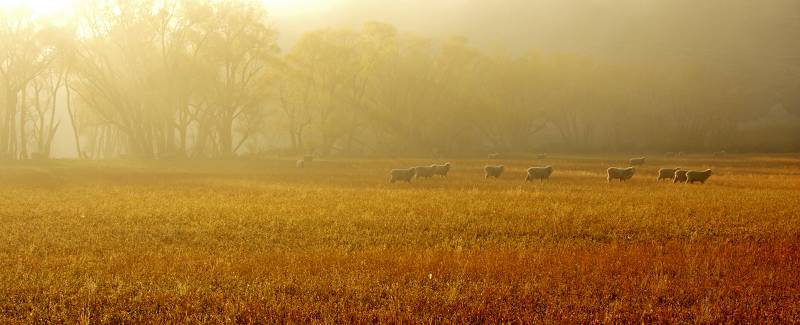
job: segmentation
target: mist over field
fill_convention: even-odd
[[[692,151],[797,152],[800,132],[800,4],[791,0],[745,1],[502,1],[282,1],[124,1],[118,10],[107,10],[109,2],[63,2],[66,11],[47,15],[3,6],[3,70],[3,151],[5,157],[77,157],[79,149],[92,158],[181,156],[200,158],[308,153],[349,156],[444,155],[474,156],[492,152],[632,152]],[[70,84],[69,110],[65,84]]]
[[[0,324],[417,323],[491,324],[496,323],[686,323],[800,324],[800,0],[0,0]]]

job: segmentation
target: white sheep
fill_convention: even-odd
[[[305,164],[305,161],[301,159],[300,159],[296,161],[296,167],[299,168],[304,168]]]
[[[438,175],[440,176],[447,177],[447,175],[451,167],[450,162],[440,165],[435,164],[431,166],[434,170],[434,175]]]
[[[658,174],[658,179],[656,180],[660,181],[663,179],[674,179],[676,172],[682,168],[679,167],[675,167],[677,168],[663,168],[659,169]]]
[[[607,179],[609,183],[614,179],[618,179],[622,182],[632,178],[635,173],[635,167],[621,168],[613,167],[607,168]]]
[[[631,166],[639,166],[644,164],[646,159],[646,157],[639,157],[637,158],[633,158],[629,159],[629,162]]]
[[[686,182],[687,178],[686,173],[687,175],[687,171],[685,170],[677,170],[673,179],[673,183],[682,183]]]
[[[431,166],[420,166],[414,167],[415,171],[416,178],[429,178],[433,176],[435,172],[435,168],[432,164]]]
[[[687,183],[692,184],[695,182],[699,182],[702,184],[712,175],[712,171],[711,169],[707,169],[703,171],[689,171],[686,173]]]
[[[495,178],[499,178],[501,174],[502,174],[504,170],[504,166],[503,165],[499,165],[495,166],[488,165],[484,167],[485,174],[485,178],[493,177]]]
[[[552,166],[548,166],[542,167],[531,167],[527,169],[527,174],[526,181],[531,181],[535,179],[538,179],[542,181],[549,179],[550,175],[552,174],[553,170]]]
[[[393,183],[397,181],[403,181],[408,182],[410,183],[412,179],[415,175],[415,168],[410,168],[408,169],[395,169],[391,170],[391,176],[390,183]]]

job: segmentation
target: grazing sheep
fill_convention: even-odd
[[[537,154],[535,159],[542,160],[547,158],[547,155],[545,154]]]
[[[403,181],[408,182],[410,183],[412,179],[415,175],[415,168],[410,168],[408,169],[395,169],[391,170],[391,176],[390,183],[393,183],[397,181]]]
[[[633,158],[629,159],[629,162],[631,166],[637,166],[642,165],[645,163],[646,157],[640,157],[638,158]]]
[[[658,174],[658,179],[656,180],[660,181],[663,179],[674,179],[675,175],[678,170],[680,170],[680,166],[676,168],[671,168],[673,169],[667,168],[663,168],[659,169]]]
[[[447,173],[449,172],[451,166],[449,162],[442,165],[437,165],[435,164],[431,166],[434,170],[434,175],[438,175],[440,176],[447,177]]]
[[[711,169],[707,169],[704,171],[689,171],[686,173],[687,183],[692,184],[695,182],[699,182],[702,184],[712,175],[712,171]]]
[[[305,164],[305,161],[301,159],[296,161],[296,167],[299,168],[304,168]]]
[[[415,171],[416,178],[428,178],[432,177],[435,173],[435,168],[432,164],[431,166],[422,166],[414,167]]]
[[[548,166],[542,167],[531,167],[527,169],[527,174],[526,181],[531,181],[535,179],[538,179],[542,181],[548,180],[553,171],[552,166]]]
[[[499,178],[501,174],[502,174],[504,170],[504,166],[503,165],[499,165],[495,166],[488,165],[484,167],[485,174],[485,178],[493,177],[495,178]]]
[[[609,183],[614,179],[618,179],[622,182],[632,178],[635,173],[635,167],[621,168],[613,167],[607,168],[607,179]]]
[[[488,159],[497,159],[501,156],[500,155],[499,153],[490,153],[492,154],[488,154]]]
[[[678,170],[675,172],[675,176],[673,180],[673,183],[683,183],[687,181],[687,175],[686,177],[687,171],[685,170]]]

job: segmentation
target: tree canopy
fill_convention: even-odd
[[[750,74],[716,65],[674,62],[652,63],[607,61],[565,53],[548,53],[532,49],[522,55],[496,54],[473,45],[464,37],[433,39],[401,31],[388,23],[368,22],[358,29],[328,28],[308,32],[283,52],[277,45],[278,34],[261,3],[252,1],[107,0],[90,2],[69,24],[54,26],[24,11],[3,9],[0,13],[0,140],[0,155],[8,160],[50,156],[56,131],[71,132],[77,158],[107,158],[130,156],[145,158],[188,157],[230,157],[268,152],[390,156],[407,155],[470,155],[498,151],[517,152],[568,151],[799,150],[800,142],[796,134],[800,110],[800,75],[789,73],[771,78],[755,78]],[[758,141],[741,141],[753,135],[746,128],[776,107],[788,112],[787,127],[774,127],[774,133],[789,140],[774,146],[760,146]]]

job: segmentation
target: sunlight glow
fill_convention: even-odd
[[[26,8],[32,11],[35,15],[43,17],[50,17],[62,14],[71,10],[76,6],[79,0],[0,0],[0,8],[12,9],[21,8]],[[338,0],[261,0],[265,6],[272,14],[289,15],[302,14],[317,11],[324,10],[336,4]]]
[[[73,8],[77,0],[0,0],[0,8],[25,8],[29,9],[38,16],[51,16],[63,13]]]
[[[296,14],[301,14],[315,11],[319,11],[327,9],[333,6],[337,3],[337,0],[262,0],[267,10],[273,14],[291,15]]]

